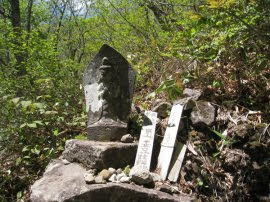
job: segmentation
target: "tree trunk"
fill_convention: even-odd
[[[10,13],[11,21],[15,37],[13,42],[16,46],[18,50],[21,46],[21,39],[20,41],[21,35],[21,22],[20,11],[20,7],[19,0],[9,0],[9,1],[11,8]],[[16,50],[14,54],[15,57],[17,62],[16,63],[17,76],[22,76],[26,75],[26,69],[24,65],[23,64],[25,57],[24,59],[24,54],[22,51],[18,51]]]
[[[27,15],[26,30],[29,34],[31,30],[31,22],[32,12],[33,0],[29,0],[28,3],[27,11]]]

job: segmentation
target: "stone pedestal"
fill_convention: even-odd
[[[137,143],[132,143],[110,142],[91,141],[75,140],[67,140],[66,143],[65,150],[62,155],[63,158],[71,162],[76,162],[81,163],[84,167],[89,168],[101,170],[106,169],[110,167],[116,168],[121,168],[134,163],[137,149]]]
[[[98,141],[119,141],[123,135],[127,134],[127,125],[126,123],[122,123],[111,121],[100,121],[93,124],[89,125],[88,124],[87,130],[88,134],[88,138],[91,140]]]

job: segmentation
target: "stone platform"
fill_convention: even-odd
[[[70,162],[77,162],[81,164],[85,167],[100,170],[111,167],[116,168],[124,167],[128,165],[132,165],[134,164],[137,148],[137,143],[132,143],[110,142],[102,142],[83,140],[68,140],[66,142],[65,151],[63,152],[62,157]]]
[[[136,185],[117,183],[97,184],[89,185],[85,183],[84,178],[85,168],[76,163],[65,164],[63,160],[53,160],[48,166],[42,178],[35,182],[31,189],[32,190],[31,197],[31,202],[69,202],[73,201],[78,202],[177,202],[181,201],[184,202],[191,201],[190,197],[182,196],[173,196],[162,192],[141,187]]]

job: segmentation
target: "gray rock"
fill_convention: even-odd
[[[134,90],[136,74],[132,67],[124,57],[113,48],[105,44],[101,48],[84,72],[84,79],[83,83],[85,92],[86,106],[88,113],[88,122],[87,127],[88,135],[90,140],[107,141],[119,140],[127,131],[127,127],[128,117],[131,110],[131,106]]]
[[[208,102],[202,101],[197,101],[196,103],[196,107],[194,107],[191,113],[191,114],[190,118],[193,125],[196,126],[206,125],[209,126],[213,124],[215,120],[216,116],[216,112],[215,107]]]
[[[88,184],[94,184],[95,182],[95,176],[92,174],[86,173],[84,176],[85,182]]]
[[[126,174],[122,172],[123,173],[117,174],[116,179],[118,181],[122,180],[121,179],[121,178],[126,177],[128,176]]]
[[[192,98],[193,101],[197,101],[200,97],[202,94],[201,90],[197,90],[193,89],[185,88],[183,92],[183,96],[185,97],[189,97]]]
[[[84,174],[86,171],[83,167],[78,164],[74,163],[66,165],[60,160],[55,160],[50,163],[47,168],[42,178],[35,182],[31,189],[31,193],[30,200],[33,202],[69,202],[73,201],[88,202],[112,202],[121,201],[136,202],[140,201],[149,202],[180,202],[178,201],[185,202],[193,200],[188,197],[179,195],[181,196],[174,197],[168,194],[154,190],[153,190],[130,184],[113,183],[103,184],[86,184],[84,180]]]
[[[116,173],[116,169],[115,168],[111,168],[111,166],[108,170],[112,175]]]
[[[112,175],[107,169],[103,169],[98,175],[103,177],[104,180],[108,180],[111,176]]]
[[[152,173],[151,171],[150,175],[151,175],[154,182],[158,182],[162,181],[162,180],[159,174],[155,173]]]
[[[97,170],[95,169],[90,169],[86,171],[88,172],[86,173],[94,175],[94,177],[97,173]]]
[[[95,183],[98,184],[105,184],[106,182],[106,180],[102,177],[104,176],[98,175],[100,176],[96,176],[95,179]]]
[[[158,113],[158,117],[161,118],[166,118],[168,115],[168,111],[170,111],[172,107],[172,105],[170,103],[166,102],[162,102],[158,104],[153,108],[152,112],[153,111]]]
[[[125,177],[120,178],[119,182],[120,181],[122,183],[129,183],[130,181],[130,177],[125,176]]]
[[[87,168],[102,170],[102,169],[110,167],[123,167],[130,164],[134,164],[137,147],[137,143],[132,143],[110,142],[99,142],[80,140],[66,140],[65,150],[62,155],[66,159],[71,162],[77,162],[83,164]]]
[[[134,167],[130,170],[130,174],[131,180],[132,181],[137,184],[141,185],[148,184],[154,181],[153,180],[153,179],[149,171],[145,169],[143,169],[139,167]]]
[[[120,174],[124,171],[120,168],[118,168],[116,171],[117,174]]]
[[[64,159],[62,160],[65,165],[71,164],[70,163],[68,160]]]
[[[110,182],[117,182],[116,174],[113,174],[109,179]]]
[[[183,98],[175,101],[174,104],[174,105],[179,104],[184,105],[184,110],[189,110],[193,108],[196,104],[194,100],[190,97],[185,97],[187,98]]]
[[[174,193],[173,189],[169,186],[165,184],[160,185],[157,189],[159,191],[161,191],[169,194],[173,194]]]
[[[133,136],[131,134],[127,134],[123,136],[122,135],[121,142],[126,143],[132,143],[134,140]]]

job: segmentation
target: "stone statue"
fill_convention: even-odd
[[[86,102],[86,109],[88,112],[88,125],[87,123],[88,136],[90,140],[107,141],[120,140],[122,135],[126,134],[128,117],[131,110],[131,106],[135,82],[135,72],[131,66],[122,55],[108,45],[103,45],[99,51],[85,71],[84,76],[84,86]]]

